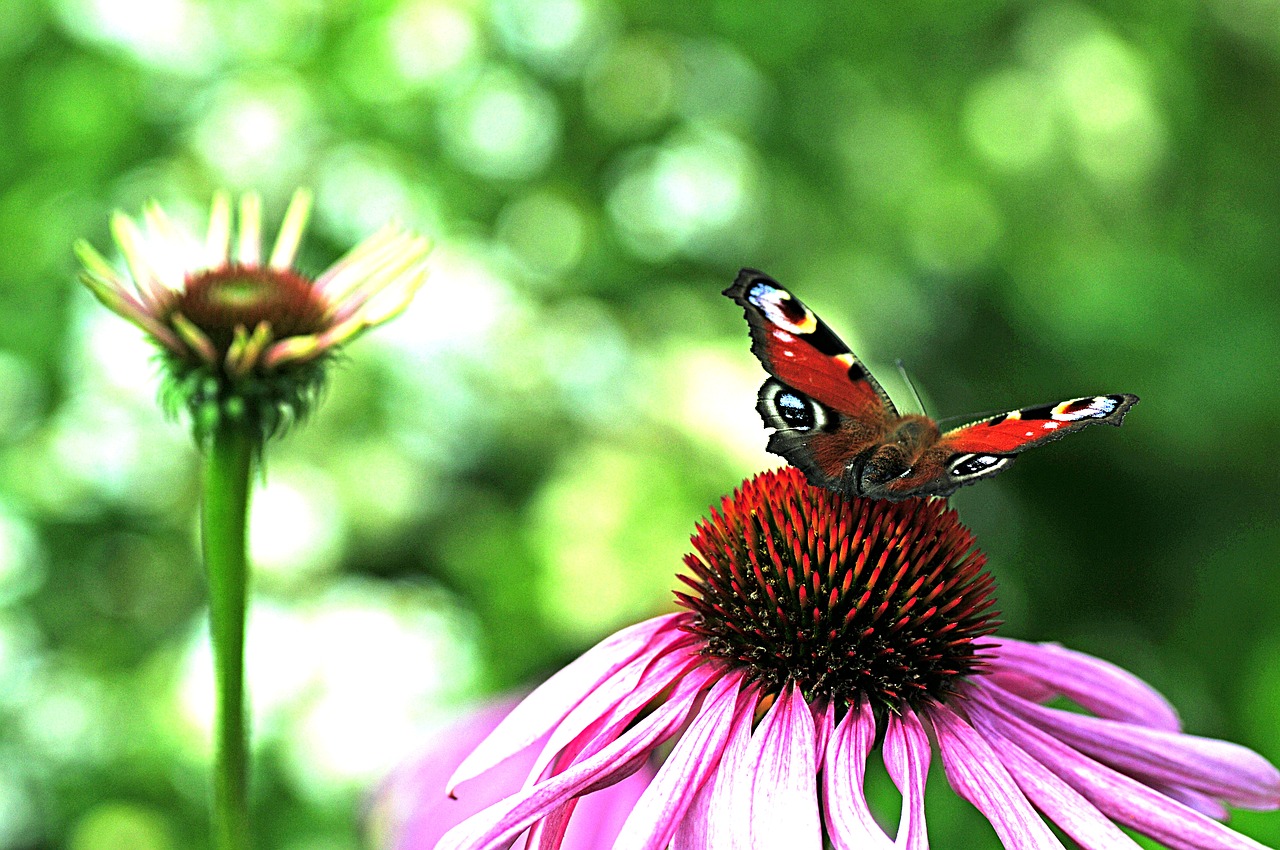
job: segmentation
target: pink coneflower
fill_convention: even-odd
[[[1262,846],[1220,824],[1226,805],[1259,809],[1280,807],[1280,772],[1258,754],[1234,744],[1183,734],[1172,707],[1148,685],[1111,664],[1058,646],[992,638],[991,581],[971,536],[942,501],[887,502],[852,499],[810,485],[792,468],[750,479],[697,529],[680,613],[655,618],[617,633],[579,658],[526,698],[458,768],[450,787],[482,774],[547,735],[524,787],[450,831],[437,846],[442,850],[506,847],[528,829],[530,847],[554,848],[580,798],[630,775],[673,737],[674,745],[625,824],[614,848],[813,848],[926,848],[925,783],[935,745],[951,786],[988,819],[1006,848],[1062,848],[1045,817],[1084,848],[1138,847],[1119,827],[1129,827],[1174,848],[1241,848]],[[894,841],[870,814],[862,786],[867,760],[878,740],[888,773],[904,799]],[[1050,697],[1065,697],[1090,714],[1044,706]]]
[[[260,198],[252,193],[241,196],[235,228],[230,197],[222,192],[214,195],[206,234],[199,238],[172,222],[159,205],[150,203],[143,214],[143,228],[121,212],[114,215],[111,228],[128,270],[117,270],[84,240],[75,247],[85,267],[80,279],[104,305],[142,329],[161,348],[168,374],[164,395],[175,405],[189,408],[198,431],[209,431],[228,418],[243,420],[267,436],[304,413],[323,380],[325,360],[340,346],[405,310],[424,278],[429,241],[391,224],[370,237],[313,280],[292,266],[310,211],[311,193],[299,189],[290,202],[269,256],[263,254]]]

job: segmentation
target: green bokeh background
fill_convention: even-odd
[[[260,189],[272,222],[297,184],[315,188],[318,208],[300,263],[314,273],[392,215],[437,239],[433,277],[408,315],[354,345],[318,417],[276,446],[254,512],[255,605],[250,644],[258,749],[254,792],[263,847],[314,850],[366,847],[359,816],[368,787],[462,706],[544,675],[610,630],[665,609],[693,521],[746,474],[774,465],[752,406],[762,373],[749,353],[741,311],[718,294],[743,264],[764,268],[795,288],[870,364],[904,408],[911,397],[891,365],[900,356],[934,416],[995,411],[1100,391],[1142,395],[1123,430],[1095,429],[1027,457],[1012,471],[952,499],[991,557],[1008,635],[1059,641],[1124,664],[1170,695],[1192,732],[1235,739],[1280,762],[1280,647],[1276,446],[1280,339],[1280,4],[1273,0],[902,3],[712,0],[256,0],[6,0],[0,19],[0,668],[0,847],[163,850],[203,847],[209,683],[195,532],[196,456],[182,426],[162,420],[147,345],[76,286],[71,242],[80,235],[108,251],[108,213],[156,199],[197,228],[214,188]],[[929,822],[935,847],[996,847],[989,826],[942,787],[936,764]],[[1280,843],[1280,816],[1239,813],[1232,823],[1266,843]]]

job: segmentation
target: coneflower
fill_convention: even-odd
[[[211,634],[216,672],[217,712],[215,739],[213,845],[220,850],[248,850],[252,845],[248,808],[248,732],[245,722],[243,668],[245,613],[248,600],[247,517],[253,470],[269,438],[306,415],[316,400],[333,356],[340,346],[404,310],[425,278],[429,241],[392,224],[370,237],[314,279],[294,267],[294,258],[309,216],[312,195],[301,189],[292,197],[269,255],[263,252],[261,202],[255,193],[241,196],[236,223],[228,194],[215,194],[203,238],[174,223],[157,203],[146,207],[141,226],[122,212],[113,216],[110,226],[125,263],[118,269],[84,240],[75,246],[84,266],[80,279],[106,307],[142,329],[159,349],[163,366],[161,395],[170,409],[185,409],[204,455],[201,513],[202,547],[209,585]]]
[[[84,266],[81,279],[104,305],[142,329],[161,350],[166,369],[161,393],[171,407],[188,409],[198,437],[206,436],[225,422],[248,425],[265,439],[307,412],[325,378],[325,365],[338,347],[404,311],[425,279],[429,241],[392,224],[362,242],[331,267],[313,279],[294,267],[295,255],[310,213],[311,193],[301,189],[293,195],[269,255],[263,251],[260,198],[248,193],[239,199],[237,228],[228,194],[214,195],[206,234],[200,238],[172,222],[158,204],[147,205],[140,225],[123,213],[115,213],[110,224],[128,271],[118,270],[85,240],[75,246]]]
[[[615,634],[563,669],[525,699],[460,766],[449,786],[482,774],[545,737],[524,787],[450,831],[437,846],[441,850],[502,848],[527,830],[530,848],[556,848],[578,800],[633,773],[673,737],[674,745],[620,832],[614,848],[838,848],[926,848],[925,783],[935,746],[951,786],[985,815],[1006,848],[1062,848],[1045,817],[1084,848],[1138,847],[1121,825],[1175,848],[1256,848],[1262,846],[1222,825],[1226,805],[1266,810],[1280,806],[1280,772],[1262,757],[1238,745],[1184,734],[1168,701],[1138,678],[1108,663],[1062,647],[993,638],[992,583],[971,535],[942,501],[871,502],[812,487],[792,468],[748,480],[697,528],[679,613],[658,617]],[[877,743],[903,802],[894,840],[873,819],[862,789],[866,763]],[[1054,696],[1070,699],[1089,714],[1044,706]]]

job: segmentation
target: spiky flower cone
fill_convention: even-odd
[[[957,684],[976,671],[981,661],[975,640],[995,630],[991,615],[993,583],[971,535],[943,501],[914,499],[896,503],[846,498],[828,489],[796,486],[792,476],[760,476],[744,483],[692,537],[697,554],[685,556],[693,577],[680,576],[695,592],[676,595],[696,615],[687,628],[705,642],[704,652],[751,671],[750,677],[770,693],[778,694],[787,683],[796,683],[809,700],[823,699],[847,706],[865,698],[892,711],[954,696]]]

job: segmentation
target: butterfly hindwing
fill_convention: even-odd
[[[782,457],[805,473],[812,485],[845,491],[849,487],[848,476],[850,461],[875,444],[884,431],[880,424],[846,415],[796,390],[773,377],[760,387],[757,409],[765,425],[774,429],[767,446],[767,450]]]

